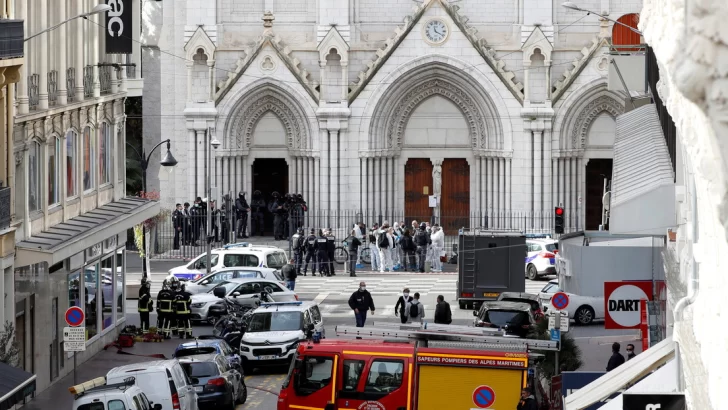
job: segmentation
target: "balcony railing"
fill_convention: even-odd
[[[6,229],[10,226],[11,218],[10,212],[11,198],[11,192],[10,187],[0,187],[0,230]]]
[[[23,57],[24,53],[24,22],[21,20],[16,20],[0,19],[0,59],[19,58]]]
[[[39,103],[39,82],[40,76],[37,74],[32,74],[28,76],[28,89],[29,105],[30,109],[36,109]]]
[[[53,70],[48,73],[48,95],[49,105],[56,105],[58,98],[58,71]]]
[[[89,65],[84,67],[83,74],[84,96],[87,97],[93,97],[93,88],[94,84],[93,73],[93,66]]]
[[[103,94],[107,94],[111,92],[111,71],[112,67],[108,66],[99,67],[100,93]]]
[[[75,68],[72,67],[67,69],[67,93],[68,99],[67,97],[69,103],[75,101],[76,89],[75,91],[76,83],[76,79]]]

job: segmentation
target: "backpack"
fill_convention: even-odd
[[[414,318],[418,317],[419,313],[419,302],[418,304],[410,303],[409,314],[410,318]]]
[[[378,244],[377,242],[378,247],[383,248],[388,248],[389,246],[389,242],[386,233],[382,233],[379,235]]]

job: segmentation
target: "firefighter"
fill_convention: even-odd
[[[139,289],[138,306],[138,311],[140,315],[140,321],[143,334],[148,334],[150,325],[150,314],[153,310],[153,301],[150,294],[150,290],[151,284],[147,277],[143,277],[141,281],[141,285]]]
[[[173,301],[173,292],[170,290],[171,284],[170,280],[171,278],[178,279],[171,275],[169,278],[164,280],[162,290],[158,293],[157,300],[157,308],[160,325],[158,328],[159,333],[168,339],[172,329],[172,319],[174,318]]]
[[[177,327],[180,338],[192,338],[191,315],[190,307],[192,302],[191,297],[191,293],[187,292],[184,284],[180,284],[177,288],[174,298],[174,304],[177,321]]]
[[[176,299],[177,294],[180,290],[180,280],[173,275],[171,275],[168,279],[170,291],[171,310],[170,315],[168,321],[168,330],[166,327],[164,331],[169,333],[169,337],[178,335],[179,328],[178,327],[178,317]]]

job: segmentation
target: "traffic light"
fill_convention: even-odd
[[[558,234],[563,234],[564,232],[564,209],[561,207],[555,207],[554,214],[554,225],[555,233]]]

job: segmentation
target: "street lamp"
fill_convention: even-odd
[[[211,273],[211,238],[212,228],[211,224],[212,220],[212,213],[210,207],[210,202],[212,201],[211,194],[211,175],[210,168],[212,165],[212,149],[207,148],[207,165],[205,168],[206,192],[207,197],[206,212],[207,217],[206,230],[206,264],[207,274]],[[207,136],[210,141],[210,145],[216,150],[221,144],[221,143],[212,132],[211,128],[208,127],[207,132]]]
[[[149,156],[145,156],[145,152],[143,149],[141,154],[128,142],[126,143],[137,155],[141,163],[143,191],[146,195],[147,189],[147,175],[146,175],[149,163],[152,155],[156,149],[166,142],[167,146],[167,151],[159,165],[166,167],[173,167],[177,165],[177,161],[172,154],[170,150],[171,140],[167,139],[154,146],[150,152]],[[146,238],[145,225],[142,223],[142,251],[145,255],[143,263],[143,278],[148,278],[147,263],[149,256],[146,247]]]
[[[106,12],[112,9],[111,5],[105,4],[98,4],[89,12],[81,14],[65,20],[41,31],[25,39],[24,38],[24,43],[44,33],[54,30],[62,25],[79,18],[87,19],[90,16],[101,13]]]
[[[609,21],[627,28],[632,31],[640,35],[644,35],[642,32],[630,26],[610,18],[607,15],[591,11],[580,7],[572,2],[568,1],[563,3],[562,2],[562,7],[573,10],[578,11],[585,12],[589,14],[594,14]]]

